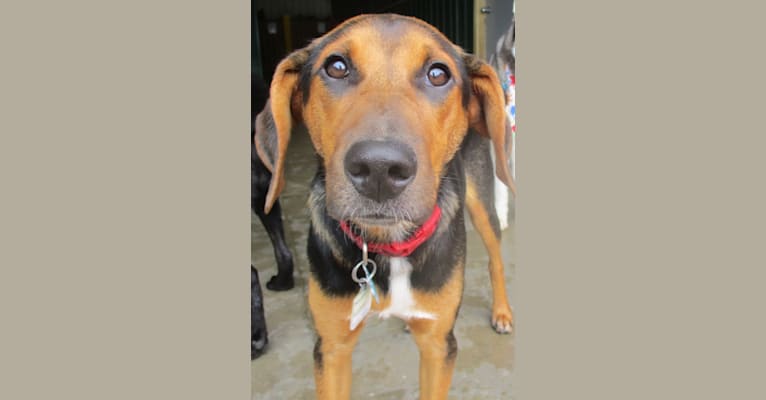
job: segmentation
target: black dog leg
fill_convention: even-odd
[[[255,207],[255,211],[266,230],[272,243],[277,264],[278,269],[278,273],[267,282],[266,286],[269,290],[280,291],[288,290],[294,287],[293,269],[294,269],[292,256],[290,251],[286,244],[284,236],[280,203],[276,200],[269,214],[265,214],[262,206]]]
[[[251,264],[251,360],[253,360],[262,354],[268,342],[268,336],[264,314],[262,294],[258,277],[257,271]]]

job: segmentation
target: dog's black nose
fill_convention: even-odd
[[[353,185],[359,193],[378,202],[383,202],[399,195],[414,178],[417,170],[417,161],[414,151],[408,146],[400,142],[392,141],[375,141],[369,140],[355,143],[347,152],[344,162],[346,173]]]

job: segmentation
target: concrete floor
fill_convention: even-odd
[[[309,220],[306,204],[308,184],[315,171],[316,161],[307,133],[293,134],[286,166],[286,186],[280,198],[288,244],[294,255],[296,287],[288,292],[273,292],[263,288],[269,343],[265,354],[251,363],[253,400],[314,399],[313,362],[312,354],[314,337],[306,302],[306,288],[309,271],[305,247]],[[463,302],[455,328],[459,349],[449,399],[469,400],[513,399],[512,373],[514,353],[514,335],[498,335],[490,326],[491,289],[487,267],[488,257],[479,237],[468,221],[468,254]],[[404,323],[396,318],[385,320],[370,317],[354,352],[352,399],[418,399],[418,352],[413,340],[404,330]],[[258,218],[252,214],[252,260],[259,272],[262,285],[277,272],[271,244]],[[513,306],[513,288],[511,284],[515,266],[512,249],[514,241],[513,218],[511,226],[503,232],[503,252],[506,278]]]

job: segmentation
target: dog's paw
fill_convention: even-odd
[[[268,339],[262,338],[264,339],[254,340],[251,341],[251,361],[257,358],[262,355],[268,342]]]
[[[493,328],[497,333],[502,334],[508,334],[512,332],[513,317],[510,308],[506,306],[507,307],[498,308],[493,311],[491,320],[491,324]]]
[[[285,291],[294,288],[294,278],[291,276],[281,276],[277,274],[270,279],[265,286],[270,290],[275,291]]]
[[[263,320],[255,322],[258,324],[251,332],[251,360],[254,360],[264,353],[268,343],[268,334],[265,325],[262,325]]]

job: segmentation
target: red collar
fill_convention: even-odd
[[[379,253],[391,257],[406,257],[416,250],[418,246],[431,237],[436,230],[441,216],[441,211],[440,206],[436,205],[430,217],[406,240],[401,242],[385,243],[366,243],[370,252]],[[364,239],[360,236],[354,233],[346,221],[340,221],[339,224],[344,233],[361,249],[363,245]]]

